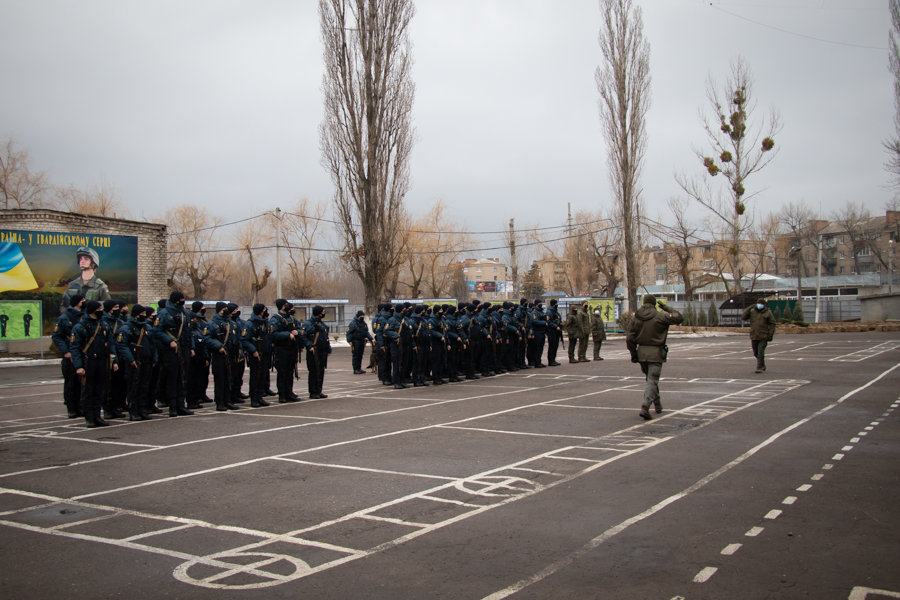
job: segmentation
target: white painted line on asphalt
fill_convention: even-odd
[[[795,496],[787,496],[782,502],[782,504],[787,505],[792,505],[796,502],[798,498]]]
[[[276,457],[271,460],[275,460],[300,464],[329,468],[347,470],[376,473],[430,479],[435,479],[445,481],[457,481],[459,477],[451,477],[428,474],[413,473],[390,470],[371,468],[330,463],[323,463],[285,457]]]
[[[838,453],[832,457],[832,460],[840,461],[841,460],[844,458],[844,454]]]
[[[764,517],[765,519],[772,520],[777,519],[782,513],[783,512],[779,509],[773,509],[768,512]]]
[[[744,534],[745,536],[750,537],[755,537],[757,536],[764,531],[764,527],[756,526],[754,526]]]
[[[821,480],[824,476],[824,474],[820,473],[812,475],[810,480],[817,481]]]
[[[797,490],[796,491],[804,492],[809,491],[812,487],[812,485],[808,484],[804,484],[795,489]]]
[[[826,406],[781,430],[684,490],[671,496],[642,512],[608,529],[578,549],[549,564],[539,571],[507,587],[486,596],[481,600],[500,600],[516,593],[521,590],[550,576],[571,564],[609,539],[633,525],[657,513],[676,501],[689,495],[745,461],[783,436],[839,405],[857,393],[869,387],[900,367],[898,363],[863,385],[853,390]]]
[[[857,434],[859,436],[864,436],[868,435],[869,432],[867,431],[862,431]]]
[[[717,572],[717,568],[713,567],[706,567],[696,574],[693,580],[696,583],[703,583],[707,581]]]
[[[855,447],[851,445],[847,445],[841,448],[843,452],[848,452],[850,451]]]
[[[116,517],[118,515],[114,513],[103,515],[91,518],[73,522],[65,523],[49,527],[47,529],[56,531],[89,523],[101,521]]]
[[[449,429],[469,431],[476,431],[490,433],[514,435],[527,436],[545,437],[566,439],[587,440],[595,439],[595,436],[583,436],[567,435],[549,434],[517,431],[513,431],[485,428],[467,427],[444,425],[438,425],[434,428],[441,429]]]
[[[822,470],[832,470],[834,466],[833,464],[827,463],[822,466]]]
[[[180,525],[157,530],[145,532],[121,539],[123,541],[134,541],[136,540],[177,531],[194,527],[194,525],[184,524]]]
[[[857,586],[852,589],[850,595],[848,596],[848,600],[866,600],[870,595],[875,596],[894,598],[900,598],[900,592],[877,589]]]
[[[861,439],[860,437],[855,437],[851,438],[850,442],[854,444],[858,443],[862,440]]]
[[[732,543],[723,548],[720,553],[723,555],[732,555],[736,553],[743,545],[739,543]]]

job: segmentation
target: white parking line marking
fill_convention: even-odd
[[[713,567],[706,567],[696,574],[693,580],[696,583],[703,583],[707,581],[717,572],[717,568]]]
[[[755,537],[757,536],[764,531],[764,527],[754,526],[744,534],[745,536],[750,537]]]
[[[832,460],[840,461],[841,460],[844,458],[844,454],[838,453],[832,457]]]
[[[723,548],[720,553],[723,555],[732,555],[743,546],[739,543],[732,543]]]
[[[782,511],[778,509],[773,509],[768,512],[764,517],[765,519],[772,520],[777,519],[782,513]]]
[[[803,484],[797,488],[797,491],[804,492],[808,491],[813,487],[809,484]]]
[[[797,496],[787,496],[782,502],[782,504],[786,505],[790,505],[794,504],[797,500]]]

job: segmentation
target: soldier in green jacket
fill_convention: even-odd
[[[657,413],[663,412],[659,392],[659,382],[662,366],[667,358],[668,349],[666,342],[669,325],[682,323],[683,318],[681,314],[662,303],[659,312],[656,307],[656,298],[649,294],[644,297],[641,308],[637,310],[629,326],[629,330],[626,336],[626,345],[631,354],[631,361],[640,364],[646,380],[640,416],[647,421],[652,418],[649,412],[650,403],[654,404]]]
[[[60,312],[64,313],[71,304],[71,298],[76,295],[81,295],[85,302],[93,300],[101,302],[111,299],[107,285],[96,275],[96,271],[99,266],[100,260],[96,250],[81,246],[76,251],[76,257],[79,265],[80,273],[78,277],[69,282],[61,301]]]
[[[604,360],[599,355],[602,344],[606,339],[605,324],[599,306],[594,308],[591,318],[591,332],[593,340],[593,360],[595,361]]]
[[[757,360],[755,373],[760,373],[766,371],[765,352],[768,342],[772,340],[776,327],[776,321],[772,312],[761,299],[755,305],[747,307],[742,314],[742,320],[750,322],[750,336],[753,353]]]
[[[569,363],[579,362],[575,357],[576,344],[581,336],[581,321],[577,306],[570,305],[568,314],[563,326],[565,330],[569,345],[567,349],[569,361]]]

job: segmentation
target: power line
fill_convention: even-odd
[[[748,18],[728,11],[710,2],[709,6],[728,15],[754,24],[790,35],[810,40],[836,45],[865,49],[883,51],[889,50],[884,47],[865,45],[826,39],[797,32],[785,29]]]

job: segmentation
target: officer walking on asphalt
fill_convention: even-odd
[[[742,321],[750,320],[750,336],[753,353],[757,360],[755,373],[760,373],[766,371],[765,354],[768,342],[773,339],[776,327],[776,321],[772,312],[761,299],[755,305],[747,307],[742,314]]]
[[[659,382],[662,366],[666,360],[668,349],[666,342],[669,326],[683,322],[682,315],[661,302],[659,312],[656,307],[657,299],[648,293],[643,300],[642,306],[633,316],[626,338],[626,345],[631,354],[632,363],[639,362],[646,379],[640,418],[651,420],[649,409],[651,402],[655,407],[656,413],[662,413],[662,406],[659,393]]]

